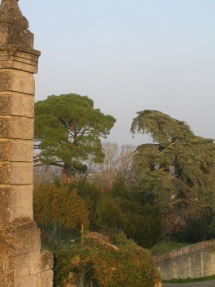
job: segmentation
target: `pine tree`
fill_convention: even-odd
[[[35,158],[35,165],[53,165],[61,167],[63,171],[62,179],[64,183],[68,183],[68,178],[72,176],[72,177],[76,178],[79,171],[86,172],[86,167],[83,162],[91,155],[95,162],[102,162],[105,154],[102,152],[101,137],[106,138],[114,124],[115,120],[112,116],[103,114],[99,109],[95,109],[93,101],[86,96],[82,96],[75,94],[68,94],[66,95],[54,96],[49,96],[46,100],[37,102],[35,105],[35,148],[40,152]]]

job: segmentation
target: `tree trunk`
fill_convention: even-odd
[[[68,177],[68,181],[66,182],[71,183],[75,181],[79,178],[79,173],[77,170],[72,178]]]
[[[69,174],[69,169],[67,165],[64,165],[62,175],[62,182],[63,184],[67,184],[68,182],[68,177],[69,179],[68,172]]]
[[[73,177],[74,178],[70,178],[69,174],[70,168],[70,166],[65,164],[63,168],[62,177],[62,182],[63,184],[67,184],[75,181],[79,178],[79,172],[74,169],[75,173]]]

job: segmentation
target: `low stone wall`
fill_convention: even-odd
[[[158,256],[155,256],[155,260],[157,264],[159,270],[163,279],[167,280],[175,278],[175,279],[180,278],[198,278],[206,276],[215,275],[215,240],[207,241],[178,249],[168,252],[162,254]]]

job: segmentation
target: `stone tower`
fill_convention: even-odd
[[[21,12],[18,5],[18,0],[2,0],[0,7],[0,287],[51,287],[53,274],[51,269],[53,261],[51,253],[45,252],[41,252],[40,232],[33,220],[32,196],[33,178],[33,138],[34,94],[35,90],[33,74],[37,73],[37,65],[40,52],[33,49],[33,35],[28,29],[28,22]]]

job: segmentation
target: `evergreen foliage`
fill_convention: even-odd
[[[139,199],[139,193],[135,190],[131,190],[127,187],[124,179],[120,177],[114,181],[110,194],[102,194],[96,186],[96,185],[87,181],[86,178],[81,178],[77,181],[74,182],[69,185],[69,190],[77,189],[77,194],[84,199],[86,208],[89,211],[90,231],[104,231],[107,233],[115,234],[117,232],[122,231],[130,238],[134,239],[141,247],[149,248],[159,241],[162,227],[162,218],[160,209],[158,205],[151,206],[145,202],[141,203]]]
[[[63,168],[64,176],[64,182],[67,182],[69,177],[80,171],[84,172],[87,168],[82,164],[91,154],[95,162],[102,162],[105,154],[102,152],[101,137],[106,138],[114,124],[116,120],[112,116],[103,114],[99,109],[95,109],[93,101],[86,96],[82,96],[75,94],[68,94],[57,96],[53,95],[48,97],[46,100],[37,102],[35,104],[35,148],[40,149],[40,154],[35,158],[35,164],[54,165],[59,166]]]
[[[128,186],[127,186],[124,178],[120,176],[114,180],[113,185],[111,189],[111,195],[115,197],[118,196],[125,199],[130,199],[134,197],[135,196],[133,191],[130,190]]]
[[[124,232],[128,238],[134,239],[136,243],[145,248],[149,248],[153,246],[160,239],[162,227],[162,221],[161,208],[157,205],[152,206],[148,204],[144,201],[139,200],[140,198],[139,193],[136,188],[132,189],[126,185],[125,181],[122,177],[118,177],[113,183],[113,186],[109,194],[101,194],[99,203],[97,211],[98,215],[98,231],[102,230],[109,234],[114,234],[120,231]]]
[[[136,201],[121,198],[117,197],[103,196],[103,202],[100,208],[101,229],[107,231],[105,232],[110,232],[115,230],[122,231],[128,236],[126,237],[133,239],[139,245],[145,248],[150,248],[160,240],[161,233],[162,227],[162,217],[161,212],[159,206],[151,206],[147,204],[143,205]]]
[[[83,224],[86,230],[89,227],[88,212],[85,207],[85,203],[83,199],[78,195],[76,189],[69,191],[67,187],[57,187],[51,184],[44,185],[34,188],[34,218],[37,223],[41,226],[52,226],[53,222],[57,222],[61,227],[69,230],[80,229]]]
[[[134,162],[141,187],[141,191],[153,194],[156,200],[163,205],[170,203],[172,205],[182,203],[192,204],[201,208],[206,208],[211,207],[214,203],[214,183],[215,159],[215,147],[214,140],[200,137],[194,135],[190,128],[185,122],[174,119],[169,116],[158,111],[150,110],[146,110],[138,112],[138,116],[134,119],[131,128],[132,134],[137,132],[150,135],[152,142],[138,146],[134,158]]]
[[[101,200],[101,195],[99,190],[95,183],[88,182],[86,177],[83,177],[78,180],[71,183],[68,185],[69,190],[77,190],[77,193],[83,200],[84,198],[85,206],[89,214],[88,216],[89,222],[89,229],[92,231],[97,231],[100,229],[100,225],[99,212],[98,212]]]

